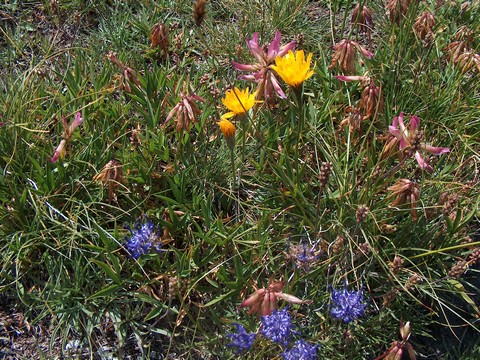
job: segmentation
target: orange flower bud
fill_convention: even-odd
[[[223,119],[216,123],[219,125],[221,131],[226,138],[230,138],[234,136],[235,136],[236,129],[235,125],[228,120],[227,119]]]

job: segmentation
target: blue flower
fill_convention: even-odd
[[[249,350],[254,342],[256,335],[255,333],[248,334],[242,325],[238,324],[235,324],[237,328],[237,332],[225,335],[231,339],[231,343],[226,346],[237,347],[236,353],[239,353],[245,350]]]
[[[355,291],[348,291],[345,284],[344,289],[336,290],[332,288],[332,292],[331,296],[332,306],[331,315],[338,319],[342,319],[345,323],[349,323],[359,317],[363,316],[366,305],[363,301],[363,290]]]
[[[294,346],[289,350],[285,350],[282,354],[284,360],[316,360],[317,358],[316,352],[319,345],[312,345],[308,343],[302,339],[295,342]]]
[[[273,311],[271,315],[263,316],[261,318],[262,325],[261,332],[264,336],[272,340],[273,341],[283,345],[287,345],[292,334],[296,333],[293,329],[290,316],[286,308],[282,310]]]
[[[146,218],[139,218],[136,222],[133,229],[127,226],[127,229],[131,232],[131,236],[127,237],[124,247],[127,249],[130,254],[134,259],[138,259],[141,255],[149,252],[152,247],[158,252],[161,250],[162,243],[161,242],[161,236],[158,227],[150,220]]]

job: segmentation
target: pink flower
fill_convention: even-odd
[[[80,112],[77,112],[77,113],[74,120],[70,126],[69,127],[66,121],[64,116],[63,118],[62,116],[62,122],[64,129],[65,133],[65,137],[66,139],[70,139],[75,129],[83,123],[83,119]]]
[[[240,304],[239,308],[249,307],[250,309],[248,313],[251,314],[257,313],[263,316],[269,315],[278,308],[276,304],[278,298],[294,304],[302,304],[311,303],[311,300],[302,300],[292,295],[281,292],[286,284],[282,281],[271,281],[267,288],[258,289]]]
[[[348,76],[342,75],[335,75],[334,78],[340,81],[346,81],[344,82],[355,81],[364,81],[369,80],[371,79],[367,76],[356,76],[352,75]]]
[[[450,152],[449,148],[438,147],[430,146],[423,142],[421,142],[422,132],[418,131],[420,120],[416,115],[410,117],[409,128],[408,130],[403,121],[404,116],[402,111],[399,116],[395,116],[391,126],[389,126],[389,131],[399,143],[399,148],[404,151],[407,155],[411,156],[413,155],[417,161],[420,168],[428,171],[429,172],[433,172],[433,168],[424,160],[419,150],[423,150],[436,155],[441,155]]]
[[[64,116],[62,116],[62,125],[64,129],[62,136],[63,138],[60,143],[55,150],[50,162],[56,162],[60,158],[64,159],[66,152],[66,147],[72,136],[77,127],[83,123],[83,119],[80,112],[77,112],[74,120],[69,126]]]
[[[50,158],[50,162],[54,163],[55,162],[60,158],[62,158],[65,156],[66,150],[65,145],[66,147],[66,140],[64,139],[62,139],[60,143],[55,150],[53,155],[51,159]]]
[[[409,340],[411,334],[411,330],[410,321],[405,324],[400,319],[400,333],[403,341],[395,341],[391,344],[390,348],[386,350],[383,354],[375,358],[374,360],[379,360],[383,359],[390,360],[396,360],[401,359],[404,352],[406,349],[410,360],[416,360],[417,358],[416,353],[413,347],[410,343]]]
[[[258,84],[257,92],[259,96],[263,96],[265,100],[273,98],[275,92],[280,98],[286,98],[286,96],[282,89],[274,72],[270,66],[274,64],[276,56],[283,56],[295,47],[295,40],[285,45],[280,46],[281,38],[281,33],[276,29],[274,40],[267,47],[263,48],[258,43],[258,33],[254,33],[251,40],[247,40],[247,46],[250,51],[257,61],[257,63],[251,64],[243,64],[232,61],[232,64],[236,70],[243,71],[248,71],[252,73],[238,77],[244,80],[253,81]]]

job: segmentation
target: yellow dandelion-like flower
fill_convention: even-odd
[[[219,125],[220,129],[223,134],[227,139],[235,136],[236,128],[234,124],[228,120],[227,119],[223,119],[216,123]]]
[[[229,119],[237,115],[243,115],[252,108],[257,101],[255,100],[257,92],[250,93],[249,87],[243,90],[236,88],[235,89],[226,91],[225,96],[222,100],[222,102],[230,112],[227,113],[221,116],[222,119]]]
[[[228,120],[226,119],[221,119],[217,124],[219,125],[220,129],[224,136],[228,147],[231,151],[232,156],[233,154],[233,150],[235,146],[235,138],[236,128],[234,124]],[[233,163],[233,158],[232,160],[232,165]]]
[[[275,65],[271,65],[271,67],[283,80],[286,83],[292,87],[297,88],[306,80],[312,76],[314,72],[315,65],[311,68],[312,53],[309,53],[305,60],[305,55],[303,50],[299,50],[294,53],[291,49],[285,56],[275,58]]]

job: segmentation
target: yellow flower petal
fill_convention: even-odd
[[[305,55],[303,50],[296,51],[295,53],[290,50],[285,56],[275,58],[275,65],[271,65],[271,68],[281,77],[284,82],[293,87],[299,87],[302,83],[313,75],[315,66],[311,69],[311,62],[313,54],[310,52],[305,60]]]
[[[228,90],[225,94],[225,98],[222,99],[222,102],[228,110],[229,110],[235,115],[242,115],[251,109],[256,102],[255,100],[256,96],[256,92],[249,94],[249,88],[244,89],[246,90],[241,90],[237,88],[232,89],[234,90]],[[226,113],[222,118],[226,115]]]
[[[221,118],[222,120],[226,119],[227,120],[232,118],[236,115],[235,114],[234,112],[229,112],[227,113],[222,115]]]

